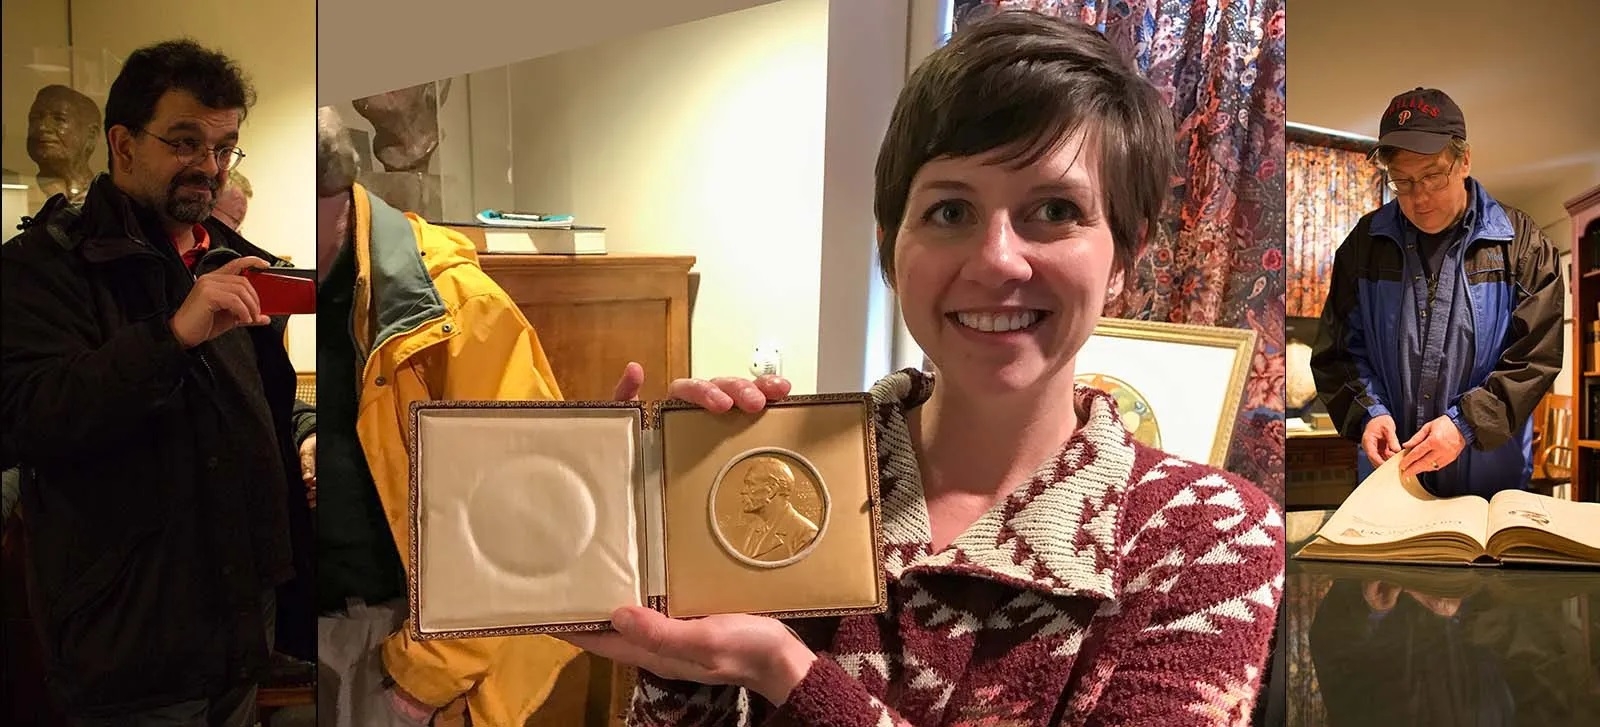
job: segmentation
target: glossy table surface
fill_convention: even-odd
[[[1280,631],[1286,658],[1289,727],[1404,726],[1409,727],[1600,726],[1600,571],[1559,569],[1383,566],[1297,561],[1291,557],[1287,565],[1284,618]],[[1291,555],[1331,515],[1331,511],[1288,512],[1287,523]]]

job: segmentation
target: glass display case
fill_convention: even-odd
[[[21,217],[30,214],[54,193],[64,193],[80,200],[92,178],[107,165],[103,125],[103,107],[111,83],[120,69],[122,60],[105,49],[63,46],[6,48],[0,57],[0,72],[3,76],[3,111],[3,141],[0,145],[0,160],[4,169],[3,221],[7,237],[14,233]]]
[[[465,92],[452,95],[452,77],[347,101],[333,106],[348,131],[358,155],[359,183],[393,206],[416,213],[431,221],[469,222],[474,214],[470,175],[472,151],[470,123]]]

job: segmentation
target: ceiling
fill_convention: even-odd
[[[1565,217],[1559,204],[1600,183],[1600,42],[1600,0],[1538,0],[1515,5],[1496,0],[1289,0],[1287,6],[1287,121],[1376,137],[1379,116],[1394,95],[1419,86],[1443,89],[1463,109],[1472,150],[1473,173],[1498,199],[1527,211],[1546,226]]]
[[[761,5],[774,0],[608,0],[604,2],[574,2],[570,0],[536,0],[516,3],[497,0],[344,0],[317,3],[317,98],[323,106],[452,76],[492,68]]]

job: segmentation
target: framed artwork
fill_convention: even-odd
[[[1257,339],[1254,330],[1103,318],[1076,358],[1076,380],[1107,392],[1116,400],[1125,425],[1139,441],[1185,459],[1221,467],[1225,463]]]

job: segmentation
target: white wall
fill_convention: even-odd
[[[317,23],[323,30],[317,50],[319,103],[327,105],[441,78],[504,65],[749,7],[769,0],[609,0],[605,2],[558,2],[554,0],[521,3],[495,0],[329,0],[319,5]]]
[[[458,75],[441,117],[443,138],[435,166],[445,177],[445,217],[459,219],[485,207],[573,212],[584,222],[606,225],[611,249],[695,255],[701,282],[694,323],[693,370],[697,376],[748,375],[748,355],[758,342],[776,343],[797,392],[859,390],[900,362],[891,352],[895,321],[891,297],[877,273],[872,211],[873,165],[911,54],[917,60],[930,49],[950,0],[785,0],[765,5],[744,0],[750,9],[618,39],[610,24],[611,41],[572,50],[571,38],[593,36],[598,30],[577,25],[554,47],[541,35],[515,46],[524,62]],[[376,85],[371,65],[323,63],[318,72],[338,80],[318,89],[353,128],[370,128],[332,88],[378,92],[393,87]],[[432,35],[435,63],[402,79],[406,85],[463,71],[456,48],[482,39]],[[392,51],[347,45],[339,51],[358,55]],[[907,51],[908,17],[916,24],[914,49]],[[704,10],[726,0],[698,0],[687,5]]]
[[[816,390],[818,307],[822,229],[825,104],[827,100],[829,12],[828,0],[784,0],[778,2],[513,65],[509,71],[514,201],[518,210],[572,212],[581,223],[605,226],[610,250],[695,255],[701,280],[693,325],[693,376],[748,376],[749,355],[758,343],[774,344],[783,352],[783,373],[800,393]]]
[[[242,232],[252,241],[303,266],[314,265],[314,137],[316,62],[315,1],[215,3],[204,0],[148,0],[136,4],[110,0],[74,0],[69,20],[65,2],[7,2],[4,14],[6,55],[5,158],[7,167],[30,174],[33,168],[22,148],[28,105],[37,86],[64,80],[55,78],[24,78],[26,88],[13,85],[15,58],[26,57],[31,43],[51,48],[65,46],[69,35],[80,63],[75,85],[104,106],[103,90],[121,66],[85,77],[85,68],[108,56],[119,62],[140,46],[187,35],[234,58],[252,79],[259,98],[242,128],[240,145],[249,156],[240,170],[251,179],[254,197]],[[314,317],[290,319],[290,354],[301,371],[315,370]],[[96,170],[105,169],[105,144],[102,138],[92,161]]]
[[[877,265],[875,220],[873,212],[874,171],[877,154],[908,68],[937,46],[948,0],[888,0],[870,3],[836,0],[830,4],[822,250],[818,342],[818,390],[823,392],[861,390],[889,371],[921,357],[899,320],[898,310]]]

